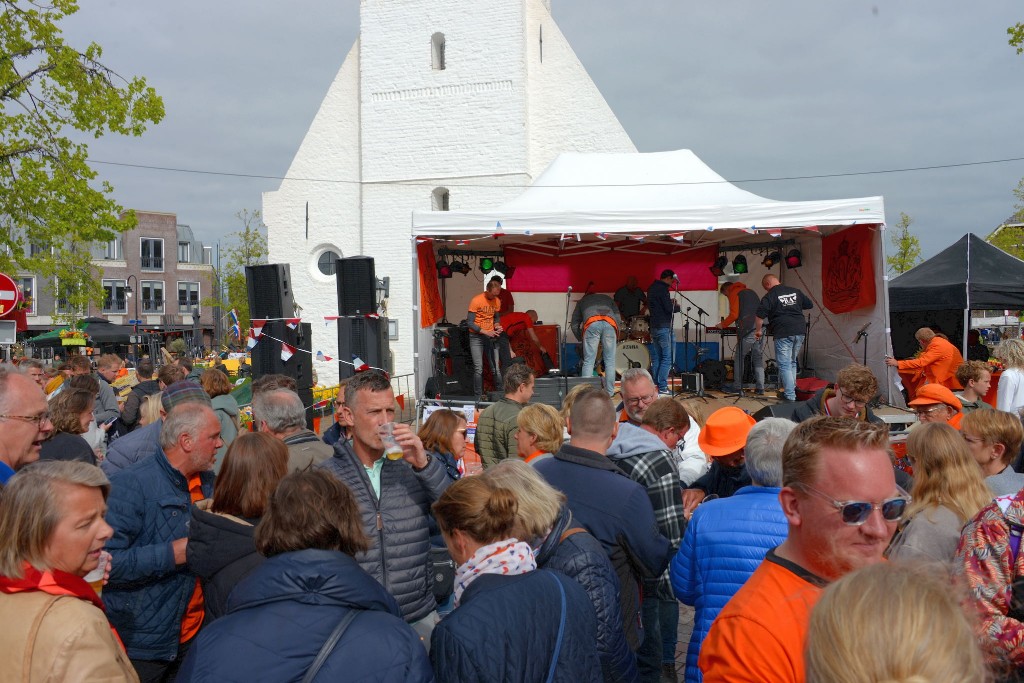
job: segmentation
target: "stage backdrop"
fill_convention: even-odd
[[[822,238],[822,259],[821,266],[822,302],[832,313],[842,313],[874,306],[876,301],[876,285],[874,273],[873,238],[872,225],[858,225],[837,232]]]
[[[564,292],[571,285],[574,291],[613,292],[625,284],[626,278],[631,275],[636,276],[641,287],[646,290],[664,269],[672,269],[680,277],[680,290],[717,290],[718,280],[709,270],[718,255],[718,246],[713,246],[671,254],[641,253],[622,250],[591,252],[584,254],[560,254],[556,256],[509,246],[504,246],[505,262],[516,269],[511,285],[515,292]]]

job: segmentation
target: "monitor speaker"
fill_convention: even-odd
[[[801,404],[797,403],[783,403],[779,404],[770,404],[760,409],[753,414],[754,419],[758,421],[771,417],[783,418],[792,420],[795,410]]]
[[[599,389],[603,388],[603,379],[599,377],[586,377],[547,376],[545,377],[536,377],[533,397],[531,403],[544,403],[557,409],[561,408],[563,401],[569,390],[580,384],[587,384]]]
[[[245,266],[245,273],[250,315],[252,319],[287,318],[294,316],[294,309],[292,289],[290,283],[290,270],[288,264],[264,264],[266,265]]]
[[[351,364],[354,357],[358,357],[372,368],[379,368],[391,373],[390,351],[388,337],[388,318],[370,318],[363,317],[338,317],[338,346],[340,363],[339,370],[339,378],[344,379],[355,375],[354,368]]]
[[[339,316],[358,316],[376,313],[376,282],[374,261],[372,257],[358,256],[336,260],[336,264]]]

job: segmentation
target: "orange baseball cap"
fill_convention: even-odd
[[[716,411],[709,416],[698,437],[698,445],[705,454],[714,457],[730,455],[744,448],[747,436],[752,426],[756,423],[755,419],[736,406],[729,406]]]
[[[923,386],[916,393],[915,398],[908,403],[909,406],[938,404],[944,404],[953,408],[959,413],[962,408],[962,404],[958,398],[953,394],[951,390],[940,384],[931,383]]]

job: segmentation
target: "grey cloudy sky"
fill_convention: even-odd
[[[1024,157],[1021,123],[1024,106],[1024,58],[1006,44],[1006,27],[1024,19],[1024,4],[1011,0],[968,3],[951,0],[775,2],[654,0],[628,3],[605,0],[550,0],[557,23],[640,151],[688,148],[731,181],[911,168]],[[167,118],[139,139],[106,139],[90,144],[93,160],[218,172],[282,176],[358,32],[358,2],[237,0],[158,2],[150,0],[84,0],[82,10],[65,24],[65,36],[76,46],[93,39],[105,48],[104,62],[122,73],[144,75],[165,99]],[[937,170],[739,184],[745,189],[773,199],[793,200],[883,195],[890,224],[903,212],[910,214],[928,257],[969,231],[985,235],[1013,212],[1013,189],[1024,174],[1024,161]],[[128,207],[174,212],[209,244],[239,228],[236,211],[260,207],[262,191],[276,189],[277,181],[98,165],[102,177],[115,184],[117,201]]]

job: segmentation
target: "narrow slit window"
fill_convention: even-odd
[[[450,194],[447,188],[439,187],[432,191],[432,209],[435,211],[450,211]]]
[[[436,70],[446,70],[445,51],[445,38],[443,33],[438,32],[432,35],[431,40],[432,69]]]

